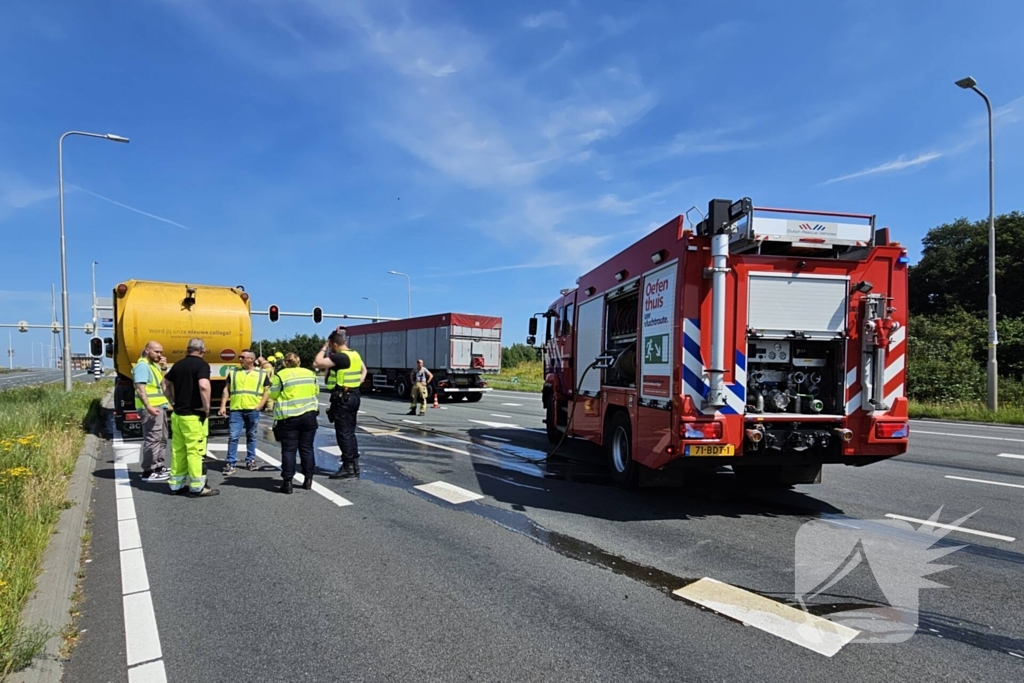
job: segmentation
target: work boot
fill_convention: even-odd
[[[352,461],[345,461],[336,473],[330,475],[330,479],[340,479],[359,478],[359,469],[357,464]]]
[[[280,492],[286,494],[292,494],[293,488],[292,480],[288,479],[283,481],[280,488]]]
[[[306,475],[302,485],[302,489],[307,490],[311,490],[313,486],[313,475]]]
[[[219,489],[214,489],[206,485],[203,489],[197,492],[190,491],[189,494],[190,498],[207,497],[219,495],[220,492]]]
[[[416,408],[413,408],[409,410],[408,415],[412,416],[416,415]]]

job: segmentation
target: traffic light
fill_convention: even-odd
[[[278,322],[280,313],[278,306],[274,305],[270,305],[268,315],[270,322]]]
[[[92,337],[90,340],[90,355],[95,358],[101,358],[104,354],[104,346],[103,339],[99,337]]]
[[[323,319],[323,313],[321,307],[314,307],[312,314],[313,322],[317,324],[321,323]]]

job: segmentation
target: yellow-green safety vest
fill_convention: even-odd
[[[312,371],[304,368],[284,368],[275,374],[271,382],[270,396],[274,399],[274,420],[281,420],[302,415],[319,409],[318,401],[319,389],[316,376]]]
[[[360,356],[357,352],[350,350],[339,352],[346,355],[350,358],[350,367],[343,370],[336,368],[331,368],[326,379],[325,385],[328,390],[333,390],[336,386],[340,386],[350,388],[357,388],[361,385],[361,381],[363,364]],[[338,377],[339,373],[341,377],[340,383]]]
[[[262,369],[245,370],[241,368],[236,368],[231,373],[229,381],[229,397],[231,410],[254,410],[258,407],[263,394],[263,387],[266,375]]]
[[[164,394],[162,388],[163,376],[158,365],[145,358],[141,358],[138,362],[148,364],[150,371],[150,378],[146,385],[146,394],[150,407],[162,407],[168,405],[169,401]],[[141,410],[145,409],[145,405],[136,393],[135,400],[135,406],[137,410]]]

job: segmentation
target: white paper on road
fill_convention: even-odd
[[[678,596],[703,606],[823,655],[831,657],[858,635],[858,631],[722,582],[706,577],[672,593]]]

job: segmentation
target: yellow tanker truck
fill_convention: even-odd
[[[244,288],[133,280],[118,284],[113,291],[115,335],[105,349],[107,357],[112,358],[117,372],[114,406],[116,424],[125,436],[141,435],[140,417],[135,408],[132,369],[149,340],[162,344],[168,368],[186,355],[187,344],[191,338],[201,338],[207,347],[206,361],[210,363],[213,403],[217,404],[230,368],[238,366],[238,355],[251,344],[250,299]],[[211,430],[224,428],[226,421],[213,411],[210,420]]]

